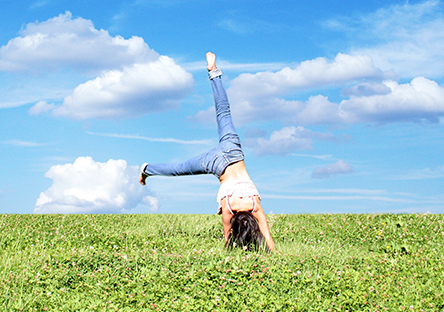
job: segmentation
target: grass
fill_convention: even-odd
[[[0,311],[249,311],[444,311],[444,219],[442,215],[357,215],[268,215],[277,250],[272,254],[224,250],[220,216],[210,215],[0,215]]]

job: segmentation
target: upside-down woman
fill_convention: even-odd
[[[154,175],[175,176],[206,174],[214,174],[220,181],[220,188],[217,196],[217,200],[219,205],[218,214],[222,214],[222,219],[225,241],[225,245],[229,248],[236,246],[246,249],[258,249],[265,244],[269,250],[274,250],[274,243],[270,233],[265,213],[261,205],[261,198],[246,169],[244,158],[239,138],[235,131],[232,121],[229,103],[221,78],[222,72],[216,65],[216,56],[209,51],[206,55],[208,72],[212,87],[215,103],[219,137],[219,143],[217,147],[199,156],[183,162],[167,164],[156,164],[146,163],[142,165],[139,181],[142,185],[146,185],[146,178]]]

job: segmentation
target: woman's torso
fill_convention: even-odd
[[[241,160],[226,167],[226,168],[222,174],[219,178],[221,184],[231,181],[251,181],[251,179],[246,169],[246,168],[245,164],[243,160]]]
[[[251,197],[242,197],[230,196],[228,203],[226,197],[222,198],[221,202],[222,210],[228,209],[228,205],[229,204],[233,212],[246,211],[252,211],[256,205],[260,204],[260,197],[256,195]],[[221,184],[236,181],[247,181],[251,182],[251,179],[246,169],[244,161],[243,160],[232,164],[227,167],[219,179]]]

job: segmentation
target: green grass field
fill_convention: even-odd
[[[438,215],[268,215],[277,250],[271,254],[224,250],[220,215],[150,215],[0,215],[0,311],[249,311],[444,311],[444,217]]]

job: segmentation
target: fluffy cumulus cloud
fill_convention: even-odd
[[[156,197],[147,194],[147,190],[139,185],[137,180],[139,168],[128,166],[125,160],[110,160],[105,163],[96,162],[90,157],[79,157],[73,164],[58,165],[51,167],[45,176],[53,180],[52,186],[44,192],[42,192],[36,202],[34,213],[113,213],[126,212],[142,204],[152,211],[157,211],[158,207],[158,202]]]
[[[254,86],[256,89],[255,96],[259,98],[266,96],[281,94],[287,94],[301,89],[331,85],[340,85],[346,82],[368,78],[384,77],[384,73],[379,69],[374,66],[371,58],[365,55],[352,56],[350,55],[339,53],[333,61],[329,61],[325,58],[317,58],[312,60],[304,61],[294,69],[286,67],[277,72],[261,72],[254,74],[242,74],[233,81],[233,85],[230,92],[232,96],[239,98],[250,97],[250,93],[244,94],[245,86]]]
[[[79,119],[94,118],[116,118],[127,117],[154,111],[176,108],[180,105],[180,100],[188,94],[192,87],[192,76],[182,68],[174,63],[172,59],[166,56],[161,56],[155,61],[135,64],[122,70],[105,71],[101,76],[80,85],[68,96],[64,100],[62,105],[55,108],[53,112],[56,115],[61,115]]]
[[[91,21],[79,17],[73,18],[70,11],[43,22],[37,22],[26,25],[18,37],[12,39],[4,46],[0,47],[0,72],[36,72],[45,77],[49,77],[56,72],[74,72],[78,75],[83,75],[85,82],[79,85],[70,92],[63,85],[64,92],[52,92],[45,87],[46,94],[52,94],[50,99],[41,98],[30,110],[30,114],[52,113],[57,116],[64,116],[77,119],[96,118],[116,118],[129,117],[154,111],[159,111],[177,108],[182,98],[189,94],[193,87],[193,76],[175,63],[173,59],[160,55],[149,47],[141,37],[124,38],[120,36],[112,36],[104,29],[97,30]],[[25,99],[21,99],[15,106],[27,103]],[[7,103],[3,106],[14,106],[13,103]],[[35,96],[28,99],[33,102]],[[57,86],[57,81],[50,84]],[[60,98],[53,98],[57,93]]]
[[[339,113],[344,116],[345,121],[352,122],[380,122],[403,121],[417,121],[426,120],[438,124],[440,117],[444,116],[444,88],[440,86],[434,81],[421,77],[417,77],[409,83],[403,84],[399,84],[394,81],[387,81],[382,83],[390,92],[383,94],[376,94],[368,96],[362,96],[354,95],[348,100],[343,100],[339,106]]]
[[[339,162],[315,169],[313,173],[312,174],[312,178],[320,179],[325,178],[327,178],[341,174],[348,174],[353,172],[353,169],[349,164],[342,160],[337,161]]]
[[[318,58],[306,61],[294,68],[287,67],[277,72],[266,71],[253,74],[242,74],[231,82],[231,87],[227,90],[234,113],[234,118],[237,125],[259,120],[284,119],[302,113],[301,117],[307,117],[301,125],[331,123],[339,123],[341,118],[337,116],[337,105],[328,102],[325,97],[319,96],[311,97],[307,103],[300,101],[283,99],[287,96],[291,96],[302,90],[313,88],[331,86],[341,86],[345,84],[368,79],[380,79],[389,75],[374,66],[371,58],[365,55],[355,56],[339,53],[332,62],[324,58]],[[213,108],[199,112],[194,118],[199,121],[209,120],[209,115],[213,115]]]
[[[295,151],[306,150],[312,150],[314,140],[339,142],[339,138],[331,133],[314,132],[301,126],[297,127],[292,126],[290,127],[284,127],[283,129],[275,131],[271,134],[269,139],[262,137],[247,137],[244,142],[246,147],[252,148],[256,155],[260,156],[269,155],[278,155],[285,156]]]
[[[444,117],[444,88],[434,81],[423,77],[416,77],[411,82],[401,84],[393,80],[371,81],[365,81],[343,88],[342,96],[349,97],[337,103],[330,101],[328,97],[321,94],[311,96],[305,101],[286,99],[282,98],[293,88],[297,92],[301,85],[310,86],[329,83],[334,84],[334,79],[324,79],[321,84],[319,76],[315,75],[317,65],[311,69],[313,81],[311,82],[307,79],[294,81],[300,81],[291,85],[281,71],[275,73],[269,72],[259,73],[255,75],[241,75],[233,80],[228,91],[236,125],[265,120],[279,120],[287,124],[308,125],[334,125],[364,123],[411,122],[426,122],[437,123]],[[211,120],[208,115],[214,115],[214,109],[210,108],[206,111],[199,112],[194,118],[199,121],[204,120]],[[345,80],[360,77],[343,75]],[[356,59],[349,58],[349,62]],[[336,83],[341,83],[340,78]],[[378,73],[377,69],[374,73]]]
[[[21,32],[20,36],[10,40],[6,45],[0,48],[0,71],[20,71],[32,69],[57,69],[61,67],[68,67],[87,71],[109,69],[140,62],[158,59],[158,54],[149,48],[142,38],[136,37],[125,39],[119,36],[113,37],[105,30],[97,30],[91,21],[80,17],[73,18],[71,12],[66,13],[42,22],[29,23]]]
[[[321,124],[387,123],[392,122],[423,122],[438,123],[444,115],[444,88],[434,81],[423,77],[416,77],[410,83],[400,84],[392,80],[388,80],[381,83],[366,83],[352,87],[348,92],[349,99],[345,99],[338,103],[331,102],[327,97],[321,95],[313,96],[304,102],[297,102],[290,108],[290,101],[283,101],[282,106],[275,106],[275,110],[280,112],[280,119],[286,122],[304,125]]]

